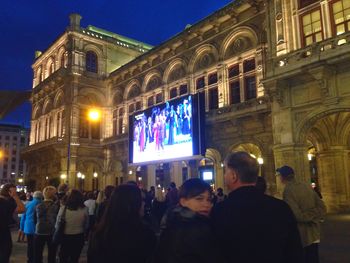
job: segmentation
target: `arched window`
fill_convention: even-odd
[[[97,73],[98,71],[98,61],[96,53],[92,51],[88,51],[86,54],[86,69],[87,71]]]
[[[67,68],[67,52],[63,52],[65,53],[62,53],[60,60],[60,67],[63,68]]]
[[[49,67],[49,75],[53,74],[54,72],[54,62],[51,62],[50,66]]]

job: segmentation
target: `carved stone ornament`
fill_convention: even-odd
[[[200,60],[199,65],[199,67],[202,69],[206,68],[211,64],[212,60],[209,54],[205,54],[205,56],[204,54]]]
[[[138,86],[137,85],[133,85],[129,92],[128,96],[129,100],[131,98],[133,98],[139,95],[140,94],[140,90]]]
[[[172,71],[169,77],[169,82],[172,82],[182,78],[185,77],[185,72],[183,68],[184,67],[178,67]]]
[[[158,78],[157,77],[153,77],[149,82],[147,85],[147,86],[146,90],[149,91],[157,88],[160,84],[160,82]]]

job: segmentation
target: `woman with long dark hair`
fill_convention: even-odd
[[[56,222],[56,228],[57,228],[62,216],[66,222],[62,241],[59,255],[60,259],[60,263],[64,263],[68,262],[73,263],[78,263],[79,258],[84,244],[84,234],[88,227],[88,209],[85,207],[83,194],[78,190],[73,189],[68,195],[65,201],[63,206],[59,210]]]
[[[91,238],[88,251],[88,263],[107,262],[147,263],[152,261],[153,252],[156,244],[155,233],[142,223],[141,214],[142,216],[142,198],[140,189],[136,186],[130,184],[121,185],[115,189],[111,197],[110,202],[103,216]]]

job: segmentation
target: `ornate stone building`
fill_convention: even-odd
[[[275,177],[275,167],[285,164],[293,166],[299,178],[318,185],[330,210],[337,211],[348,209],[350,202],[349,140],[350,124],[350,88],[350,70],[347,62],[349,50],[350,9],[346,0],[330,1],[275,0],[265,1],[241,0],[228,5],[158,46],[153,48],[148,45],[93,27],[81,28],[79,15],[71,15],[71,25],[59,39],[36,59],[33,65],[34,77],[32,98],[33,108],[32,119],[31,144],[23,153],[28,165],[29,176],[36,179],[39,187],[45,184],[45,177],[60,177],[73,185],[89,190],[109,184],[119,184],[127,180],[138,180],[147,187],[154,185],[166,186],[171,180],[179,184],[187,178],[197,176],[201,167],[212,167],[215,175],[214,185],[223,187],[223,161],[227,153],[236,150],[244,150],[257,157],[261,167],[260,173],[268,180],[268,193],[278,195],[282,190]],[[185,94],[191,94],[203,91],[206,99],[206,155],[203,159],[154,164],[136,167],[128,165],[128,116],[134,112]],[[91,106],[101,109],[102,117],[98,123],[89,123],[84,115]]]

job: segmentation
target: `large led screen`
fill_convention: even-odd
[[[202,151],[201,139],[202,135],[200,132],[201,120],[200,116],[202,107],[197,95],[188,95],[183,97],[166,102],[166,103],[154,106],[146,110],[133,114],[129,120],[130,125],[129,128],[129,162],[135,164],[160,161],[162,160],[179,159],[199,155]]]

